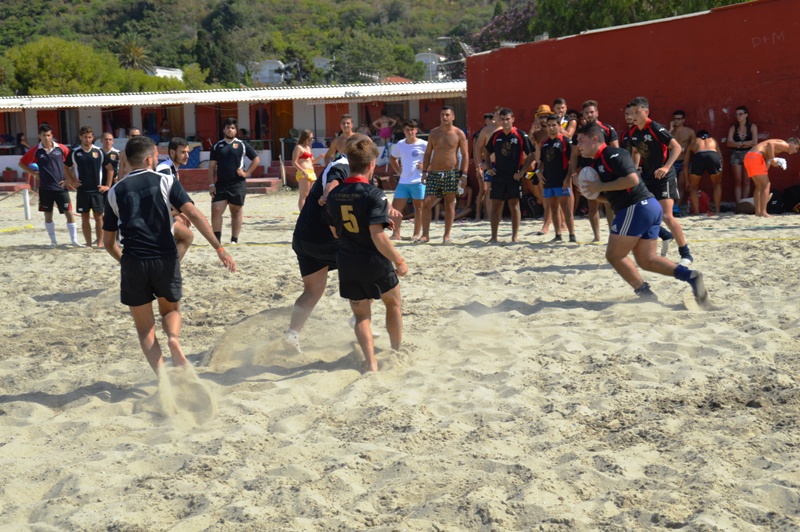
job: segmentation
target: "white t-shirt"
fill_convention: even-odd
[[[392,156],[400,161],[402,173],[400,177],[399,184],[416,184],[421,182],[421,168],[417,168],[417,163],[422,163],[428,142],[418,138],[414,144],[407,144],[405,139],[393,145],[391,153]]]

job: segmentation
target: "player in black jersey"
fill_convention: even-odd
[[[217,250],[218,258],[231,272],[236,270],[235,261],[222,247],[202,213],[197,209],[180,184],[172,175],[154,172],[159,155],[151,138],[139,136],[131,139],[126,146],[126,159],[133,170],[109,191],[104,215],[105,247],[109,254],[121,264],[121,302],[129,307],[139,339],[140,345],[150,365],[157,374],[163,365],[162,353],[156,335],[152,301],[158,299],[158,310],[162,320],[162,327],[168,338],[168,347],[175,366],[188,366],[189,362],[182,351],[178,338],[181,326],[180,301],[182,294],[182,282],[176,244],[172,232],[173,218],[170,211],[170,205],[187,215],[210,244]],[[121,233],[122,251],[116,241],[117,231]]]
[[[571,150],[571,140],[563,131],[560,115],[555,114],[547,116],[546,127],[548,138],[543,141],[536,156],[537,172],[540,176],[543,183],[543,196],[548,203],[553,217],[556,236],[552,242],[562,242],[562,228],[558,221],[562,215],[569,230],[569,242],[577,242],[574,227],[574,219],[570,204],[571,194],[571,181],[568,177],[569,165]],[[559,210],[563,213],[559,217]]]
[[[497,243],[499,224],[503,209],[503,203],[507,200],[512,220],[512,242],[519,242],[518,235],[521,217],[519,204],[521,192],[521,181],[532,165],[535,155],[535,149],[527,133],[514,127],[514,114],[509,108],[502,108],[499,113],[498,125],[502,127],[491,135],[484,148],[484,165],[490,167],[490,156],[494,154],[495,166],[486,172],[492,176],[490,191],[491,206],[490,221],[491,233],[490,244]]]
[[[77,211],[81,216],[83,234],[87,247],[91,247],[93,242],[100,248],[103,242],[102,225],[104,193],[111,187],[106,181],[109,175],[113,174],[113,166],[106,156],[105,152],[93,145],[94,138],[93,129],[88,126],[81,126],[79,134],[82,143],[72,149],[65,163],[69,171],[69,178],[77,189]],[[96,240],[92,240],[90,210],[94,218],[95,226]]]
[[[398,276],[404,276],[408,270],[406,263],[394,247],[385,230],[394,228],[389,213],[389,203],[383,191],[370,183],[379,151],[371,140],[364,138],[348,142],[345,149],[350,167],[350,177],[330,192],[327,199],[327,210],[331,218],[331,229],[339,239],[339,249],[337,255],[340,283],[340,296],[349,299],[356,320],[355,333],[365,357],[365,369],[370,372],[378,370],[370,321],[372,300],[380,298],[386,306],[386,324],[392,348],[398,350],[402,340],[402,323],[401,300]]]
[[[70,150],[64,145],[54,142],[51,125],[44,123],[39,126],[38,134],[40,142],[37,146],[30,148],[20,160],[19,165],[22,170],[33,175],[35,180],[39,182],[39,211],[44,213],[46,230],[50,238],[52,247],[57,245],[53,215],[53,206],[57,207],[60,213],[65,215],[67,227],[72,245],[82,247],[77,240],[77,230],[73,215],[70,197],[66,187],[67,183],[65,163]],[[32,164],[37,164],[38,169],[30,168]]]
[[[224,138],[215,144],[211,150],[209,167],[210,191],[212,198],[212,226],[218,239],[221,239],[222,223],[222,216],[228,206],[230,206],[231,220],[231,243],[236,244],[242,228],[243,220],[243,209],[246,193],[246,178],[250,177],[261,161],[253,148],[236,137],[238,131],[237,120],[229,116],[224,123],[223,130]],[[251,162],[247,169],[244,168],[246,156]]]
[[[643,182],[660,203],[664,212],[663,221],[672,234],[667,237],[669,232],[660,233],[666,244],[673,236],[679,247],[680,265],[689,266],[693,260],[680,223],[673,215],[673,204],[679,197],[677,176],[674,167],[674,162],[681,156],[682,148],[678,141],[671,135],[666,127],[649,119],[649,103],[645,97],[637,97],[630,102],[633,113],[635,126],[630,131],[633,163],[638,164],[641,157]],[[666,255],[666,247],[662,247],[662,255]]]
[[[642,182],[627,150],[607,146],[604,141],[604,133],[598,124],[588,124],[578,129],[578,147],[582,156],[591,160],[591,165],[598,173],[599,181],[588,184],[589,193],[601,192],[600,200],[609,203],[614,212],[606,253],[606,258],[624,280],[632,286],[638,296],[654,300],[658,299],[641,277],[636,264],[645,270],[676,278],[690,284],[697,302],[701,302],[707,299],[702,273],[674,263],[657,254],[656,241],[663,214],[661,207]],[[632,251],[636,265],[628,256]]]

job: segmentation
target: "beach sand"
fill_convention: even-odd
[[[382,372],[362,375],[347,302],[339,297],[336,273],[302,333],[303,354],[290,354],[280,345],[291,308],[302,287],[290,241],[296,215],[296,192],[248,197],[240,246],[227,246],[240,268],[234,275],[226,272],[199,233],[184,262],[183,347],[196,366],[194,371],[169,369],[159,378],[147,366],[126,308],[118,302],[118,265],[102,250],[49,246],[40,212],[24,221],[20,195],[0,202],[3,343],[0,366],[0,530],[582,530],[605,529],[764,530],[800,528],[800,306],[796,303],[800,264],[800,216],[785,215],[762,221],[745,215],[681,218],[698,268],[704,272],[714,306],[698,309],[685,282],[644,273],[661,302],[637,303],[631,290],[604,260],[605,245],[591,245],[588,220],[577,220],[578,245],[546,243],[553,235],[536,236],[540,221],[523,220],[520,245],[510,245],[510,223],[501,223],[500,246],[487,246],[489,223],[458,223],[453,229],[454,246],[441,246],[442,224],[433,226],[433,245],[398,244],[411,270],[403,280],[404,347],[400,357],[392,356],[386,332],[375,340]],[[68,242],[63,216],[55,215],[60,242]],[[374,304],[375,329],[383,327],[382,304]],[[198,206],[209,213],[208,196],[195,194]]]

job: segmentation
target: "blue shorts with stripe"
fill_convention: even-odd
[[[610,233],[622,236],[631,236],[638,237],[645,240],[658,238],[659,230],[663,216],[663,211],[658,201],[654,197],[641,201],[616,212],[610,231]]]

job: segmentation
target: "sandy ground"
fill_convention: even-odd
[[[338,277],[332,273],[326,294],[302,333],[303,355],[291,355],[279,343],[301,284],[290,242],[296,211],[295,193],[248,197],[242,244],[230,248],[241,271],[227,274],[205,242],[192,248],[184,261],[183,346],[196,365],[196,375],[171,369],[159,383],[140,351],[131,319],[118,299],[118,266],[104,251],[49,246],[40,212],[25,222],[20,195],[0,202],[3,343],[0,362],[0,530],[616,530],[681,528],[685,530],[764,530],[800,528],[800,389],[800,308],[798,304],[800,218],[786,214],[766,221],[744,216],[682,218],[698,268],[706,274],[714,308],[698,310],[685,283],[645,273],[661,302],[642,303],[604,261],[604,246],[590,244],[588,220],[578,220],[578,245],[544,243],[553,236],[535,236],[541,222],[523,220],[522,245],[510,245],[510,223],[501,224],[501,246],[484,246],[490,231],[487,222],[456,224],[453,246],[400,244],[411,271],[402,281],[405,335],[402,358],[391,357],[386,333],[376,340],[383,372],[362,376],[347,303],[338,297]],[[59,240],[68,241],[62,217],[56,216]],[[208,197],[193,196],[207,214]],[[441,240],[441,224],[433,228],[434,241]],[[376,329],[384,323],[378,303]]]

